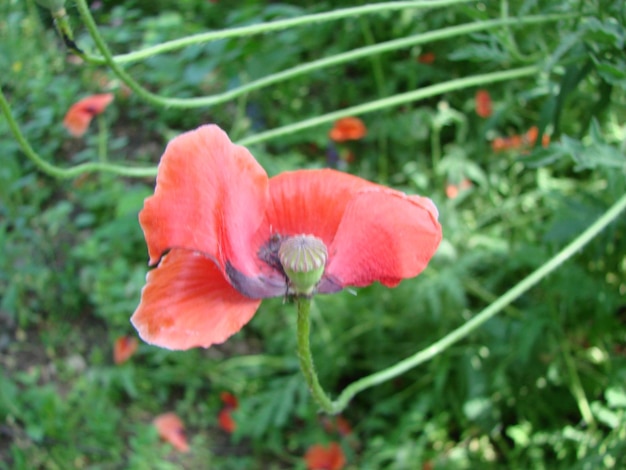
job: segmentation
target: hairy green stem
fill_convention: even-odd
[[[387,136],[381,132],[378,136],[378,182],[383,183],[387,181],[389,172],[388,167],[388,159]],[[370,60],[374,79],[379,97],[387,95],[382,64],[379,56],[373,55]],[[376,42],[370,26],[366,19],[362,19],[360,23],[364,38],[369,47],[375,46]],[[385,119],[382,115],[381,118]]]
[[[305,26],[365,15],[407,9],[426,9],[446,7],[467,3],[474,0],[445,0],[417,1],[402,1],[384,2],[335,10],[327,12],[304,15],[299,17],[240,27],[231,28],[192,35],[169,41],[134,52],[115,56],[114,60],[118,63],[130,63],[146,59],[156,55],[181,49],[193,45],[231,38],[238,38],[282,30],[295,27]],[[107,58],[87,55],[85,59],[92,63],[102,65],[107,63]]]
[[[572,356],[571,348],[566,338],[562,338],[559,342],[564,361],[570,377],[570,387],[582,417],[586,424],[592,429],[596,428],[596,423],[588,400],[577,369]]]
[[[108,153],[107,145],[108,143],[108,125],[105,118],[103,114],[97,115],[98,127],[99,130],[98,135],[98,160],[102,163],[106,163],[108,159],[107,153]]]
[[[8,125],[16,140],[25,154],[34,164],[39,170],[48,175],[57,178],[72,178],[80,175],[84,173],[96,171],[107,172],[132,177],[142,177],[155,176],[157,172],[156,167],[138,168],[134,168],[100,162],[91,162],[78,165],[66,169],[55,166],[42,159],[33,149],[21,131],[12,113],[9,105],[0,86],[0,108],[7,121]]]
[[[301,369],[311,392],[314,398],[320,406],[326,413],[334,414],[339,411],[335,409],[335,405],[326,394],[320,384],[316,374],[310,347],[310,320],[309,316],[311,304],[311,299],[303,296],[296,298],[298,316],[297,319],[297,350]]]
[[[541,72],[541,68],[537,66],[529,66],[506,71],[489,73],[451,80],[422,88],[414,91],[398,94],[385,98],[354,106],[320,116],[303,120],[298,122],[253,135],[238,141],[240,145],[248,145],[265,141],[281,136],[331,122],[340,118],[364,114],[412,102],[453,91],[471,87],[536,75]]]
[[[364,390],[392,379],[429,360],[467,336],[501,311],[547,276],[581,249],[611,223],[617,219],[626,208],[626,195],[624,195],[595,222],[553,257],[466,323],[426,348],[388,368],[358,380],[346,387],[333,404],[333,411],[337,413],[344,409],[355,395]],[[585,415],[589,414],[585,409]]]

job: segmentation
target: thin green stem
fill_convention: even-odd
[[[98,127],[99,130],[98,135],[98,160],[102,163],[106,163],[108,159],[107,153],[108,133],[108,126],[105,118],[103,114],[97,115]]]
[[[165,99],[156,94],[150,92],[137,83],[120,65],[113,60],[112,54],[103,38],[100,34],[87,4],[85,0],[76,0],[76,5],[79,13],[96,46],[104,58],[106,63],[116,75],[138,95],[151,104],[163,107],[170,106],[176,106],[181,107],[181,100]]]
[[[434,122],[431,128],[431,156],[432,166],[435,171],[435,174],[437,174],[442,154],[440,135],[441,126],[436,122]]]
[[[78,10],[97,47],[106,60],[106,64],[115,72],[120,79],[141,97],[152,104],[165,107],[182,108],[189,108],[206,107],[226,102],[247,93],[317,70],[367,57],[372,55],[433,41],[476,32],[504,25],[517,25],[539,23],[570,18],[573,15],[556,15],[534,16],[523,18],[512,18],[504,20],[493,20],[450,27],[435,31],[368,46],[296,66],[286,70],[269,75],[225,92],[213,96],[190,98],[180,98],[164,97],[149,91],[142,86],[120,67],[120,62],[113,57],[99,31],[84,0],[77,0]]]
[[[120,64],[135,62],[149,58],[156,55],[181,49],[193,45],[231,38],[238,38],[303,26],[309,26],[316,24],[348,18],[353,18],[364,15],[408,9],[426,9],[448,7],[460,4],[468,3],[475,0],[445,0],[417,1],[406,1],[384,2],[355,7],[345,8],[327,12],[304,15],[299,17],[240,27],[231,28],[192,35],[166,42],[137,51],[115,56],[114,61]],[[85,59],[92,63],[102,65],[107,63],[107,58],[87,55]]]
[[[301,296],[296,299],[298,315],[297,322],[297,348],[300,366],[313,397],[325,412],[331,414],[337,413],[334,404],[324,391],[320,384],[316,374],[310,347],[310,320],[309,316],[311,304],[311,299]]]
[[[456,90],[492,83],[536,75],[540,73],[541,68],[537,66],[530,66],[509,70],[484,74],[452,80],[422,88],[414,91],[403,93],[336,111],[256,134],[240,140],[238,144],[247,145],[266,141],[284,135],[290,134],[313,127],[329,123],[344,117],[360,115],[416,101]]]
[[[570,387],[582,417],[586,424],[591,428],[595,428],[596,424],[593,414],[579,375],[576,366],[572,357],[571,348],[565,335],[561,335],[560,348],[562,352],[566,367],[570,376]]]
[[[510,304],[556,269],[580,250],[611,223],[617,219],[626,208],[626,195],[624,195],[604,213],[601,217],[558,253],[539,268],[529,275],[466,323],[426,348],[388,368],[358,380],[346,387],[333,404],[334,411],[339,412],[344,409],[355,395],[364,390],[392,379],[429,360],[467,336]]]
[[[0,86],[0,108],[7,121],[10,129],[25,155],[30,159],[39,170],[48,175],[57,178],[72,178],[84,173],[98,171],[118,174],[123,176],[136,177],[144,177],[155,176],[157,172],[156,167],[138,168],[133,168],[100,162],[91,162],[82,164],[66,169],[60,168],[45,161],[33,150],[28,141],[22,133],[12,113],[9,105]]]
[[[380,132],[378,139],[378,181],[382,183],[387,182],[389,170],[388,165],[387,136]],[[378,95],[381,97],[387,94],[386,89],[383,70],[379,55],[372,55],[371,60],[372,71],[376,85]],[[364,38],[369,47],[375,46],[376,42],[368,21],[363,18],[360,23]]]

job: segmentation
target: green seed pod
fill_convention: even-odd
[[[314,293],[315,289],[323,274],[328,255],[326,246],[321,240],[311,235],[298,235],[287,239],[283,241],[278,251],[278,255],[283,268],[290,282],[290,293],[297,295],[309,296]]]

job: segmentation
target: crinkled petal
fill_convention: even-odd
[[[310,446],[305,455],[304,459],[309,470],[339,470],[343,469],[346,463],[346,459],[343,451],[340,445],[336,442],[332,442],[327,446],[317,444]]]
[[[373,183],[349,174],[330,169],[320,170],[302,170],[283,173],[270,179],[270,187],[271,203],[268,209],[269,225],[273,233],[277,233],[281,235],[294,235],[307,234],[314,235],[322,240],[328,247],[333,240],[348,204],[354,195],[360,190],[378,186]]]
[[[259,270],[258,262],[251,239],[263,221],[268,198],[268,177],[246,148],[233,144],[225,133],[216,125],[207,125],[174,138],[168,145],[159,165],[155,194],[147,199],[139,216],[149,249],[150,263],[155,264],[168,249],[181,248],[199,251],[213,258],[225,273],[227,260],[240,274],[255,276]]]
[[[329,259],[326,269],[326,276],[341,286],[366,286],[377,280],[389,287],[397,285],[402,279],[416,276],[424,269],[435,252],[442,238],[441,227],[437,220],[438,212],[430,199],[417,196],[408,196],[401,192],[381,187],[362,190],[348,204],[334,239],[329,248]]]
[[[185,433],[184,425],[181,419],[174,412],[170,412],[158,416],[154,419],[153,423],[156,428],[159,435],[162,439],[168,442],[178,450],[182,452],[187,452],[190,450]]]
[[[98,94],[89,96],[77,102],[70,107],[64,118],[63,123],[67,130],[75,137],[80,137],[85,134],[93,117],[98,114],[101,114],[114,99],[114,95],[109,92],[104,94]]]
[[[114,344],[114,363],[119,365],[129,360],[136,351],[139,345],[137,338],[133,337],[125,336],[117,338]]]
[[[146,285],[143,290],[140,304],[130,320],[144,341],[165,348],[176,350],[182,350],[194,347],[206,347],[221,343],[238,331],[251,319],[260,304],[260,300],[254,300],[243,296],[230,285],[214,262],[198,252],[176,249],[164,256],[158,267],[148,273]]]

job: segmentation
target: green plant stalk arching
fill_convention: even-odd
[[[476,316],[434,343],[420,351],[388,368],[360,379],[347,386],[333,402],[324,391],[317,378],[309,346],[309,321],[310,299],[301,298],[297,300],[298,316],[298,355],[300,359],[301,368],[313,395],[322,410],[330,414],[337,414],[344,410],[355,395],[364,390],[383,383],[395,378],[433,358],[466,337],[490,319],[495,316],[578,252],[610,224],[617,219],[626,208],[626,195],[624,195],[597,220],[558,253],[480,312]],[[593,424],[593,417],[587,412],[589,405],[585,403],[579,404],[583,418],[589,425]]]
[[[157,106],[187,109],[205,107],[223,103],[248,93],[285,80],[328,67],[345,63],[377,54],[457,36],[504,26],[525,25],[556,21],[573,18],[575,15],[552,15],[511,18],[473,23],[450,27],[405,38],[368,46],[335,55],[308,63],[302,64],[287,70],[273,74],[213,96],[190,98],[181,98],[165,97],[145,89],[124,70],[108,48],[84,0],[77,0],[78,11],[103,58],[104,62],[125,84],[146,101]],[[265,28],[256,27],[253,34],[287,28],[282,22],[265,23]],[[215,37],[197,36],[195,42],[183,42],[184,46],[224,38],[216,32]],[[141,55],[146,58],[162,53],[163,49],[153,48]],[[446,5],[454,2],[439,1],[430,3],[429,8]],[[424,7],[426,3],[421,2],[413,4],[413,8]],[[298,22],[289,26],[301,25],[307,22]],[[378,5],[377,11],[386,11]],[[468,0],[457,0],[458,4]],[[274,23],[280,23],[281,27],[276,27]],[[175,48],[184,47],[177,43]],[[393,4],[383,4],[385,8]],[[333,16],[325,19],[337,19]]]

